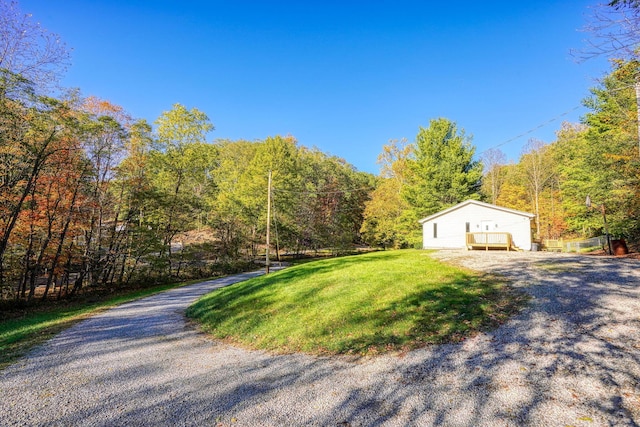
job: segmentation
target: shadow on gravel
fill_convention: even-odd
[[[488,268],[489,273],[503,275],[533,297],[528,307],[500,328],[462,343],[428,347],[402,355],[365,359],[317,358],[300,355],[273,356],[259,352],[248,352],[204,339],[198,332],[186,327],[175,331],[176,319],[182,319],[181,310],[203,290],[183,288],[124,306],[79,325],[83,327],[57,337],[54,346],[48,346],[36,357],[37,375],[17,369],[0,373],[0,386],[11,393],[26,393],[32,388],[4,387],[15,375],[18,383],[32,377],[40,388],[40,398],[28,400],[18,411],[0,396],[1,407],[9,409],[10,420],[37,425],[262,425],[374,426],[437,425],[466,426],[493,425],[636,425],[640,416],[640,321],[639,265],[636,261],[568,256],[530,258],[493,254],[496,260]],[[46,422],[38,422],[17,414],[46,413]],[[68,357],[62,362],[49,354],[68,350]],[[60,382],[41,377],[62,372]],[[65,389],[71,379],[76,382],[72,390]]]
[[[446,346],[436,349],[428,357],[406,367],[400,375],[407,382],[438,383],[437,376],[453,371],[465,380],[458,384],[444,384],[431,392],[436,396],[454,395],[446,405],[432,405],[441,399],[435,398],[425,405],[425,410],[435,412],[434,424],[457,425],[455,415],[461,412],[469,414],[467,425],[485,424],[487,411],[503,423],[519,425],[539,424],[541,419],[552,425],[577,425],[581,422],[612,425],[636,425],[640,414],[640,354],[638,350],[640,301],[638,263],[608,258],[595,259],[582,256],[548,257],[532,263],[529,259],[504,259],[490,270],[515,281],[515,286],[524,290],[533,297],[529,308],[502,327],[491,333],[461,359],[458,346]],[[397,407],[408,397],[398,388]]]

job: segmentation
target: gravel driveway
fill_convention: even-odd
[[[632,260],[545,253],[470,252],[442,251],[433,256],[471,268],[503,274],[532,296],[529,307],[500,328],[454,345],[432,346],[401,355],[359,359],[314,357],[303,355],[273,356],[263,352],[247,351],[212,341],[186,324],[181,313],[197,296],[233,280],[225,279],[177,289],[121,306],[75,325],[0,373],[0,425],[66,425],[109,426],[156,425],[284,426],[292,425],[345,426],[483,426],[572,426],[637,425],[640,421],[640,262]]]

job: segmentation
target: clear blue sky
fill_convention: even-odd
[[[260,139],[278,134],[295,136],[300,144],[342,157],[362,171],[378,173],[376,158],[389,139],[414,139],[420,126],[426,127],[432,118],[447,117],[471,134],[478,153],[509,140],[579,106],[589,89],[609,68],[604,58],[577,64],[568,51],[582,47],[587,34],[579,32],[596,1],[374,1],[271,1],[67,0],[63,1],[19,0],[21,11],[31,13],[44,27],[59,34],[72,50],[72,63],[62,84],[122,105],[133,117],[153,121],[176,102],[205,111],[216,128],[209,139]],[[530,137],[551,142],[563,119],[574,123],[587,111],[582,107],[551,123],[500,147],[514,161]]]

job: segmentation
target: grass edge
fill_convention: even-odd
[[[217,277],[199,279],[160,285],[144,289],[138,289],[97,302],[72,308],[70,314],[62,316],[52,322],[41,322],[47,325],[38,327],[21,337],[6,343],[0,333],[0,372],[11,365],[36,347],[49,340],[57,334],[84,320],[115,307],[124,304],[173,289],[194,284],[223,278],[228,276],[215,276]],[[28,313],[24,318],[19,319],[17,323],[28,325],[42,312]],[[56,312],[69,312],[69,307],[57,307],[49,311],[45,311],[45,314],[55,315]],[[7,322],[16,321],[16,319],[8,319],[0,322],[0,324]]]

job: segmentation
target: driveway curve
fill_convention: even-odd
[[[633,260],[561,254],[441,251],[433,256],[463,266],[503,275],[532,297],[528,307],[497,330],[482,333],[459,344],[431,346],[404,354],[361,359],[314,357],[300,354],[275,356],[263,352],[243,350],[211,340],[187,324],[182,312],[195,298],[209,291],[259,274],[251,273],[183,287],[117,307],[78,324],[60,334],[0,373],[0,426],[42,425],[123,426],[149,425],[170,426],[272,426],[295,425],[341,426],[521,426],[563,426],[638,425],[640,414],[640,262]]]

